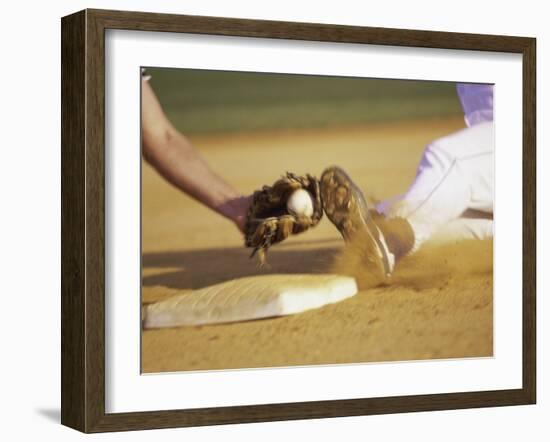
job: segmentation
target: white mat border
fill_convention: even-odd
[[[522,246],[522,195],[521,151],[522,73],[520,55],[481,52],[404,48],[195,35],[108,30],[106,34],[106,374],[106,412],[121,412],[289,402],[517,388],[521,388]],[[139,375],[140,347],[140,227],[139,70],[140,66],[153,66],[393,78],[483,82],[495,83],[496,146],[495,299],[495,358],[386,363],[174,373]]]

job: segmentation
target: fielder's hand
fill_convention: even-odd
[[[289,172],[271,186],[265,186],[260,190],[254,191],[253,200],[248,212],[245,228],[245,246],[253,248],[251,257],[258,253],[261,265],[265,263],[266,253],[270,246],[282,241],[291,235],[301,233],[318,224],[323,214],[323,206],[320,195],[319,182],[316,178],[308,174],[304,176],[299,176]],[[310,194],[313,210],[309,213],[295,213],[288,210],[287,203],[291,195],[298,189],[305,189]]]

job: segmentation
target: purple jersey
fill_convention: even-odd
[[[465,117],[465,121],[468,127],[484,122],[493,121],[493,85],[481,84],[457,83],[457,93],[461,102]]]

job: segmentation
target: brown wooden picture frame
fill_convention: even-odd
[[[86,432],[96,432],[333,417],[481,407],[533,404],[536,399],[536,168],[536,42],[534,38],[316,24],[100,10],[84,10],[62,19],[62,332],[62,424]],[[523,322],[522,352],[523,384],[519,389],[307,402],[124,413],[105,413],[105,404],[105,79],[105,29],[153,31],[381,45],[517,53],[522,55],[523,73]]]

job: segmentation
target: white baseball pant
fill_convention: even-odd
[[[420,162],[415,180],[404,195],[381,203],[377,206],[377,210],[389,217],[401,217],[408,220],[415,234],[415,250],[424,242],[429,239],[448,240],[492,237],[493,233],[494,151],[494,123],[490,121],[474,125],[437,140],[427,146]],[[467,210],[474,210],[487,215],[487,217],[468,217]]]

